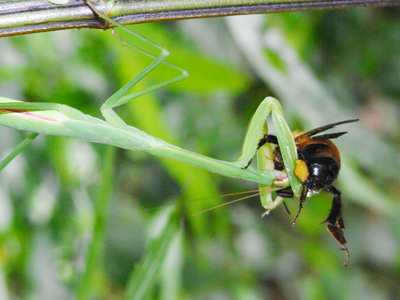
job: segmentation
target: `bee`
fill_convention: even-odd
[[[316,135],[339,125],[358,121],[358,119],[351,119],[322,126],[304,133],[294,133],[293,135],[297,149],[298,159],[296,163],[295,173],[302,183],[302,189],[299,201],[299,209],[291,225],[294,225],[303,207],[303,204],[307,198],[320,191],[328,192],[333,195],[332,205],[327,218],[322,222],[327,223],[327,229],[330,233],[341,246],[342,250],[346,252],[347,258],[345,264],[347,266],[349,259],[349,252],[346,244],[347,242],[343,233],[344,225],[342,213],[342,207],[341,192],[333,184],[338,176],[340,168],[340,152],[331,140],[339,137],[348,132],[331,133]],[[277,145],[273,152],[274,169],[281,171],[285,169],[277,137],[274,135],[266,134],[259,142],[257,146],[257,150],[265,144],[269,143]],[[293,198],[294,194],[290,186],[276,191],[277,196],[284,198]]]

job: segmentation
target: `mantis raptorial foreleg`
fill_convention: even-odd
[[[186,78],[189,73],[165,61],[168,51],[109,18],[103,14],[94,10],[101,18],[160,50],[160,56],[154,56],[125,42],[123,44],[155,59],[143,71],[114,94],[102,105],[101,110],[106,122],[88,115],[68,106],[54,103],[28,103],[0,97],[0,125],[42,134],[76,137],[92,142],[114,145],[125,149],[146,151],[153,155],[169,158],[227,176],[249,180],[260,184],[260,189],[267,192],[262,198],[262,204],[267,210],[271,210],[281,203],[280,199],[273,201],[270,195],[272,185],[283,178],[289,178],[278,186],[291,185],[294,194],[299,194],[301,186],[300,182],[294,173],[297,154],[292,134],[284,119],[282,110],[278,101],[271,97],[265,98],[256,111],[251,121],[243,144],[242,153],[235,162],[227,162],[211,158],[179,148],[127,124],[114,112],[113,108],[124,104],[150,92]],[[249,162],[255,154],[259,140],[267,131],[265,120],[271,112],[286,169],[282,171],[275,171],[269,164],[271,158],[267,155],[268,147],[264,147],[258,151],[258,158],[259,170],[248,166]],[[127,94],[137,83],[161,63],[179,72],[179,75],[167,81],[133,93]]]

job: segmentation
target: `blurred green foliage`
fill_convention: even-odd
[[[191,78],[117,109],[126,122],[167,141],[205,155],[225,160],[234,160],[239,154],[247,123],[261,100],[267,96],[275,96],[281,101],[289,124],[295,129],[307,129],[350,118],[361,118],[360,123],[346,126],[348,134],[337,140],[343,159],[338,187],[343,191],[345,231],[351,255],[349,268],[343,267],[345,256],[320,222],[326,218],[332,197],[323,193],[308,199],[295,227],[290,226],[293,217],[280,207],[262,219],[263,210],[256,198],[194,216],[190,215],[228,200],[215,198],[205,201],[188,201],[222,194],[257,189],[255,184],[220,176],[172,161],[154,158],[145,153],[127,151],[67,138],[41,136],[0,174],[0,299],[383,299],[400,299],[400,259],[399,149],[400,51],[400,10],[393,8],[382,9],[358,9],[191,20],[131,26],[134,30],[166,47],[171,53],[170,61],[189,71]],[[0,91],[2,96],[21,100],[65,103],[99,118],[101,103],[121,86],[141,71],[151,60],[126,48],[108,32],[81,30],[37,34],[0,40]],[[0,152],[5,157],[27,133],[0,127],[2,139]],[[145,78],[138,88],[142,88],[174,76],[162,67]],[[295,199],[286,201],[291,211],[296,211],[298,203]]]

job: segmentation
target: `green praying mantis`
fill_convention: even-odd
[[[258,107],[249,124],[242,148],[241,155],[233,162],[227,162],[207,157],[175,146],[127,124],[114,112],[113,108],[120,106],[141,96],[186,78],[189,74],[184,70],[166,61],[169,54],[167,50],[113,20],[97,10],[89,0],[88,5],[99,17],[133,36],[154,47],[160,51],[159,56],[154,56],[137,47],[123,41],[113,30],[113,34],[127,46],[140,52],[154,59],[143,71],[105,101],[100,109],[105,121],[85,114],[71,107],[55,103],[28,103],[11,99],[0,97],[0,124],[12,128],[32,132],[0,165],[0,171],[39,134],[53,135],[79,138],[91,142],[111,145],[125,149],[140,151],[144,151],[156,156],[168,158],[195,166],[221,175],[248,180],[259,184],[261,203],[267,213],[282,203],[285,197],[278,196],[274,200],[271,192],[279,189],[290,188],[292,192],[291,196],[302,196],[302,200],[297,217],[300,212],[302,203],[309,194],[304,192],[302,182],[296,173],[298,158],[298,151],[294,137],[284,118],[282,109],[279,101],[271,97],[265,98]],[[139,81],[161,64],[166,66],[180,73],[176,77],[143,90],[132,93],[128,93]],[[271,113],[277,140],[285,169],[279,171],[274,169],[273,159],[274,155],[274,148],[268,141],[261,146],[260,139],[268,133],[266,119]],[[348,254],[342,230],[341,212],[339,217],[335,218],[333,226],[327,228],[330,232]],[[257,158],[257,170],[249,165],[255,154]],[[348,121],[328,125],[325,130]]]

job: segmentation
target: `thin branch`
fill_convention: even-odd
[[[288,12],[359,7],[400,6],[400,0],[317,0],[313,1],[307,0],[300,0],[296,1],[290,0],[150,0],[146,1],[130,0],[111,1],[107,0],[100,0],[96,8],[122,24],[128,24],[183,19],[250,14],[256,14],[278,12]],[[108,25],[98,18],[85,3],[85,0],[71,0],[65,5],[52,4],[46,0],[0,0],[0,37],[26,34],[31,33],[76,28],[100,28],[105,29]]]

